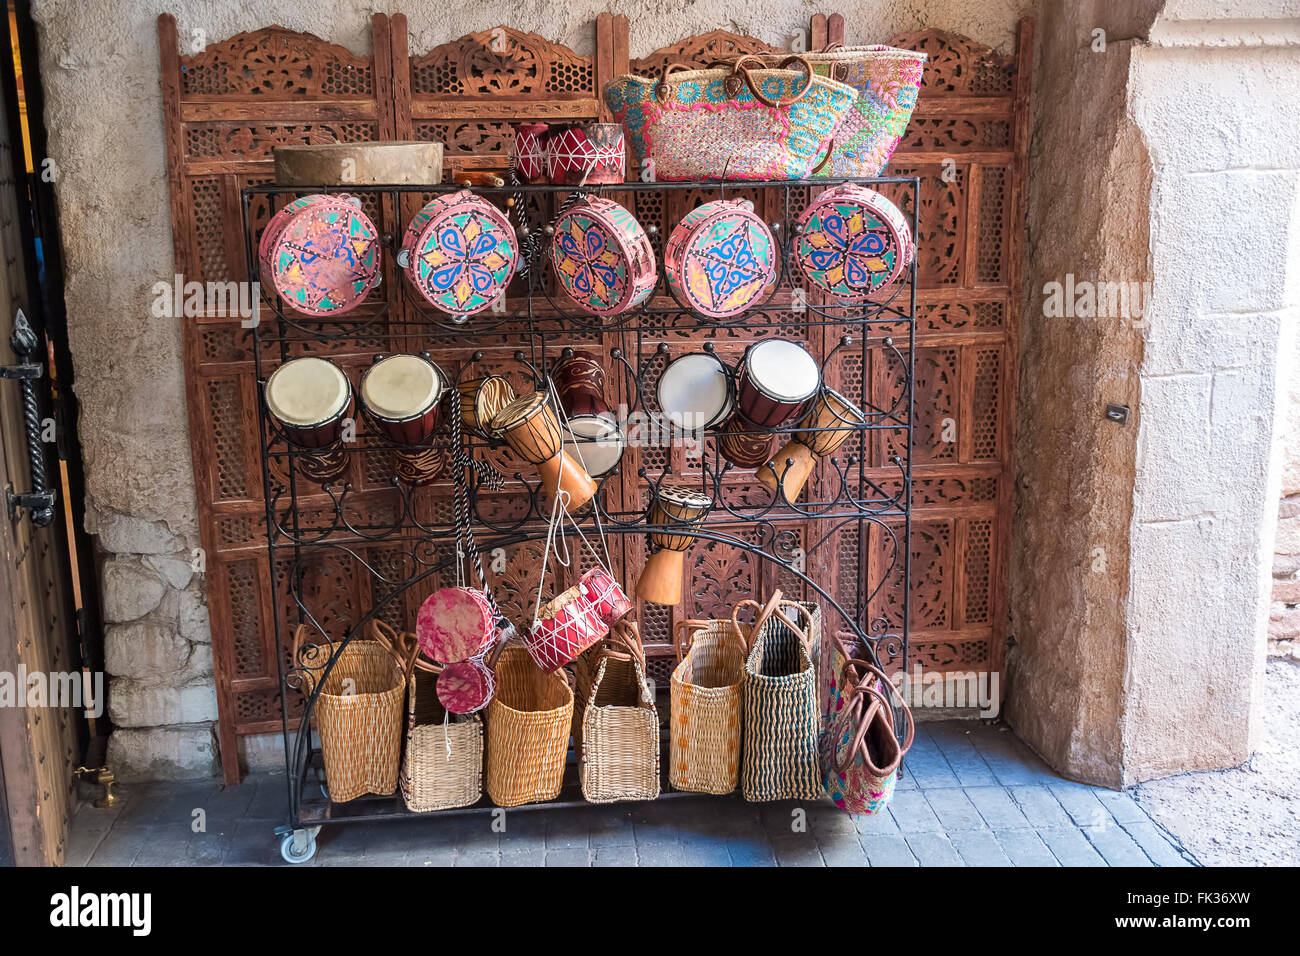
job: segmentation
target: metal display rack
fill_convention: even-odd
[[[283,614],[276,614],[275,634],[288,788],[287,825],[278,828],[286,860],[309,860],[321,826],[413,816],[397,793],[336,804],[329,800],[310,726],[318,690],[344,647],[393,601],[453,565],[457,531],[454,521],[432,520],[420,501],[430,490],[394,483],[395,506],[382,519],[350,507],[351,485],[314,485],[301,476],[297,460],[312,453],[287,443],[267,410],[262,387],[273,368],[333,336],[355,335],[358,329],[388,329],[396,352],[425,337],[453,343],[463,357],[456,380],[475,368],[485,372],[483,342],[513,342],[515,373],[543,389],[548,370],[574,335],[615,336],[609,384],[629,413],[649,414],[655,369],[669,350],[661,335],[666,327],[713,352],[716,334],[731,325],[779,331],[789,327],[790,300],[771,300],[731,319],[705,320],[682,309],[665,289],[661,261],[656,292],[640,307],[614,317],[588,315],[558,294],[547,255],[550,220],[575,187],[560,185],[471,187],[488,200],[512,200],[526,271],[510,285],[505,313],[483,312],[460,324],[425,303],[398,268],[386,272],[403,286],[400,296],[325,321],[293,312],[264,288],[261,308],[274,316],[251,329],[259,396],[260,466],[266,505],[267,548],[272,565],[289,557],[288,591],[292,614],[334,648],[330,656],[302,652],[287,667]],[[714,509],[695,537],[751,553],[802,583],[842,634],[857,638],[859,655],[898,667],[907,660],[911,539],[913,360],[916,342],[916,261],[896,284],[864,306],[828,301],[801,289],[790,251],[805,198],[820,188],[847,182],[888,189],[901,203],[916,236],[920,179],[884,177],[764,182],[655,182],[586,187],[585,192],[624,201],[641,191],[709,190],[724,198],[737,192],[779,196],[777,216],[768,220],[780,250],[780,289],[795,289],[804,330],[831,329],[822,363],[857,352],[865,370],[869,350],[882,351],[901,373],[901,386],[888,403],[874,402],[867,374],[860,375],[858,393],[849,395],[866,416],[833,457],[818,461],[819,481],[810,482],[802,500],[790,502],[778,479],[787,463],[773,462],[779,489],[764,500],[735,492],[734,468],[719,455],[714,432],[706,431],[698,466],[671,481],[695,485],[714,500]],[[504,477],[504,490],[489,490],[476,469],[465,469],[465,494],[477,545],[482,552],[546,538],[550,509],[535,473],[526,467]],[[326,634],[312,596],[302,589],[303,564],[326,551],[345,552],[386,594],[341,636]],[[441,184],[412,186],[305,187],[251,186],[242,189],[242,218],[249,275],[261,281],[250,204],[278,205],[299,195],[342,192],[378,203],[402,224],[430,197],[467,187]],[[853,607],[846,607],[805,571],[827,543],[848,528],[864,543],[867,525],[889,542],[892,556],[870,581],[865,560]],[[665,528],[646,524],[647,509],[628,504],[631,477],[616,469],[572,520],[590,538],[644,534]],[[342,445],[347,455],[389,454],[400,447],[366,423],[359,407],[355,440]],[[890,433],[892,481],[868,476],[869,446],[882,433]],[[514,809],[582,805],[572,747],[563,791],[557,800]],[[670,468],[637,468],[638,503],[654,499]],[[476,460],[500,455],[502,443],[467,431],[462,448]],[[886,586],[900,587],[897,618],[873,613],[873,600]],[[300,716],[289,705],[307,667],[318,674]],[[486,812],[495,807],[485,796],[471,807],[434,811],[434,815]],[[368,560],[369,549],[382,545],[395,559],[381,568]],[[395,256],[402,232],[389,230],[382,238],[386,259]],[[817,530],[816,540],[800,540],[787,529],[797,521]],[[707,795],[675,792],[664,781],[661,798]],[[623,495],[606,495],[611,482],[622,482]],[[667,237],[653,236],[658,256]],[[432,441],[447,441],[445,425]],[[788,435],[789,425],[765,431]],[[314,496],[309,509],[299,499]]]

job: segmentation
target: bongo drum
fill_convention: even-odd
[[[570,355],[562,358],[554,366],[551,376],[559,404],[568,417],[605,415],[611,416],[605,398],[606,370],[597,357],[587,352],[577,351]]]
[[[644,601],[673,607],[681,602],[684,555],[695,540],[694,530],[700,526],[712,506],[712,501],[708,496],[682,486],[669,486],[660,488],[649,510],[648,524],[672,526],[671,530],[650,532],[650,541],[659,548],[648,556],[636,588],[637,596]]]
[[[580,463],[592,478],[600,478],[612,472],[621,461],[626,449],[627,440],[623,430],[615,421],[603,415],[596,414],[572,417],[568,420],[564,442],[565,451],[576,461]]]
[[[480,656],[470,660],[446,665],[438,675],[435,686],[436,694],[439,701],[449,713],[466,714],[481,710],[492,700],[496,689],[496,677]]]
[[[697,207],[678,224],[670,236],[664,255],[664,271],[667,288],[682,307],[706,318],[721,318],[737,314],[766,298],[777,281],[778,251],[770,229],[753,211],[753,204],[748,199],[712,201]]]
[[[345,374],[333,363],[321,358],[305,357],[287,361],[268,376],[264,391],[267,410],[287,440],[296,447],[314,450],[314,454],[300,458],[298,464],[305,476],[319,484],[337,480],[346,471],[347,459],[340,442],[344,422],[351,403],[351,385]]]
[[[576,584],[539,608],[537,620],[524,639],[528,652],[539,668],[548,673],[568,663],[608,634],[609,626]]]
[[[896,206],[878,192],[858,184],[843,184],[827,190],[810,203],[798,220],[794,259],[811,285],[836,298],[848,302],[864,302],[873,294],[894,283],[911,263],[915,248],[908,220]]]
[[[786,340],[768,339],[748,347],[738,370],[736,390],[738,410],[751,424],[762,427],[775,427],[798,415],[817,392],[821,384],[821,373],[814,358],[803,346]]]
[[[353,196],[311,195],[292,201],[271,217],[259,242],[260,281],[269,281],[280,297],[295,309],[311,316],[341,315],[363,300],[381,280],[381,250],[378,230]]]
[[[823,388],[808,413],[800,423],[798,428],[791,431],[790,440],[773,458],[775,469],[761,468],[757,478],[773,492],[783,485],[786,500],[793,502],[798,498],[815,464],[815,457],[827,457],[834,453],[855,430],[867,421],[863,412],[840,393],[829,388]],[[793,459],[793,464],[786,466],[787,459]]]
[[[772,459],[775,435],[769,432],[757,430],[746,421],[743,416],[734,415],[718,430],[717,443],[719,452],[724,459],[740,469],[758,469]]]
[[[565,293],[582,309],[597,315],[614,315],[636,307],[651,297],[657,280],[657,268],[653,248],[645,231],[626,208],[607,199],[592,196],[578,202],[560,215],[555,222],[551,250],[552,268]]]
[[[426,657],[440,663],[453,663],[467,660],[482,653],[491,646],[496,634],[495,618],[486,595],[478,589],[459,587],[450,587],[437,590],[424,600],[417,615],[416,633],[420,650]]]
[[[448,457],[445,450],[427,444],[442,421],[446,388],[445,376],[436,364],[421,356],[406,353],[379,359],[362,376],[360,387],[361,402],[373,424],[391,440],[408,447],[396,450],[398,477],[414,485],[426,484],[436,478]]]
[[[460,414],[463,427],[487,437],[491,437],[488,426],[493,416],[517,397],[513,387],[507,378],[499,375],[491,374],[458,383],[457,388],[460,394]]]
[[[698,352],[681,356],[668,364],[660,377],[656,391],[658,403],[663,416],[676,428],[689,431],[713,427],[730,417],[734,408],[734,398],[732,376],[722,361],[711,352]]]
[[[622,125],[618,123],[586,123],[553,128],[546,139],[545,150],[548,175],[551,183],[574,185],[623,183],[625,176],[625,145]]]
[[[547,177],[547,163],[546,144],[549,128],[546,123],[519,123],[514,127],[516,155],[516,170],[522,182],[530,184],[546,183]]]
[[[503,296],[516,268],[518,253],[515,232],[505,215],[489,202],[467,190],[436,197],[424,206],[408,225],[397,261],[415,287],[428,302],[457,321],[464,321],[468,316],[486,309]]]
[[[554,499],[561,489],[568,494],[568,510],[575,511],[587,503],[597,490],[596,483],[586,472],[563,448],[559,423],[545,392],[534,392],[516,399],[497,412],[490,421],[489,430],[504,437],[516,454],[535,465],[548,496]]]

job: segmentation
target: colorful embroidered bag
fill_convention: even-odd
[[[846,84],[815,74],[808,62],[797,56],[782,60],[781,67],[797,62],[803,69],[750,69],[751,57],[741,57],[729,68],[697,70],[671,63],[657,80],[629,74],[615,79],[605,87],[605,102],[624,127],[644,173],[649,162],[652,177],[665,181],[711,178],[741,180],[804,179],[825,159],[835,133],[857,98],[857,92]]]
[[[825,789],[836,806],[852,814],[875,814],[887,807],[894,793],[899,765],[913,740],[914,724],[909,708],[889,678],[870,662],[852,657],[838,637],[833,637],[831,643],[822,650],[829,675],[826,703],[827,728],[820,742],[820,759]],[[900,743],[896,734],[893,709],[885,688],[898,702],[898,712],[906,724],[904,740]]]

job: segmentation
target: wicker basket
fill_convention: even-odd
[[[482,721],[478,714],[449,715],[437,697],[436,686],[442,667],[422,657],[417,657],[407,679],[407,716],[404,751],[399,779],[399,784],[404,803],[410,811],[420,813],[471,805],[479,800],[482,791],[483,743]],[[413,634],[399,638],[385,623],[374,620],[371,629],[384,635],[396,646],[410,646],[416,639]]]
[[[326,644],[337,657],[327,676],[321,678],[327,659],[321,658],[319,666],[301,667],[303,692],[309,696],[319,681],[320,685],[314,709],[330,800],[345,803],[368,793],[390,796],[397,788],[402,737],[403,702],[406,689],[406,663],[400,659],[396,650],[385,641],[353,639],[336,651]],[[306,625],[299,625],[294,636],[293,661],[300,666],[311,654],[300,657]]]
[[[539,669],[523,646],[511,645],[503,649],[496,664],[498,691],[487,710],[486,791],[495,804],[506,807],[554,799],[561,789],[574,705],[574,695],[562,671],[548,674]]]
[[[659,764],[659,722],[653,694],[645,677],[645,660],[636,625],[630,622],[618,622],[611,631],[610,648],[602,649],[596,661],[595,671],[583,711],[581,730],[580,782],[584,798],[593,803],[656,799],[660,791]]]
[[[749,629],[729,621],[689,620],[678,622],[675,645],[679,662],[670,678],[670,732],[669,781],[676,790],[718,794],[733,793],[738,783],[743,710],[742,687]]]
[[[778,590],[754,624],[753,643],[746,661],[743,689],[745,719],[744,723],[741,783],[744,799],[755,802],[789,799],[817,799],[823,792],[818,756],[819,707],[816,697],[816,671],[810,656],[811,632],[816,623],[806,607],[796,602],[781,602]]]

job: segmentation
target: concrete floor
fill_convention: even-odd
[[[539,811],[507,811],[505,833],[493,832],[489,815],[423,816],[323,829],[312,865],[601,866],[667,865],[778,866],[1189,866],[1198,862],[1128,795],[1061,780],[1003,727],[968,721],[922,723],[890,812],[854,819],[824,801],[806,805],[798,815],[794,803],[747,804],[737,796],[689,798]],[[67,855],[69,865],[115,866],[186,865],[283,865],[274,828],[285,821],[286,793],[283,775],[258,774],[237,787],[223,788],[215,783],[162,783],[123,787],[124,802],[110,811],[83,806],[75,817]]]

